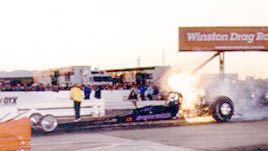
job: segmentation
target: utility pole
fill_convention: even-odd
[[[163,47],[162,52],[162,65],[165,66],[165,49]]]
[[[140,57],[138,57],[137,62],[138,67],[140,67],[140,63],[141,61]]]

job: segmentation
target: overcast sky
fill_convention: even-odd
[[[148,66],[163,65],[163,48],[165,65],[178,66],[183,66],[189,68],[194,68],[203,60],[204,60],[214,53],[210,53],[178,52],[178,27],[185,26],[268,26],[267,10],[268,0],[131,0],[52,0],[48,1],[42,0],[4,0],[0,2],[0,47],[1,53],[0,66],[0,70],[10,71],[15,70],[36,70],[76,65],[89,65],[94,68],[109,69],[133,67],[137,67],[137,60],[140,56],[140,66]],[[226,60],[225,71],[229,73],[239,73],[240,76],[252,76],[268,78],[268,52],[239,52],[235,53],[226,53]],[[206,66],[201,72],[206,73],[218,73],[218,58]]]

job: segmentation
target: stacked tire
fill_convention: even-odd
[[[39,113],[34,113],[29,117],[30,119],[31,125],[33,130],[41,131],[47,133],[52,132],[56,129],[58,125],[58,120],[55,118],[56,117],[50,114],[43,116]]]

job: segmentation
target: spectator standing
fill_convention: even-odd
[[[158,95],[159,93],[159,88],[156,86],[154,86],[153,89],[153,95]]]
[[[95,98],[100,99],[101,99],[101,93],[102,87],[101,86],[97,86],[95,92]]]
[[[148,100],[153,100],[153,94],[154,92],[152,86],[150,86],[148,87],[146,93],[147,91],[147,97],[150,99]]]
[[[84,87],[84,94],[85,98],[83,99],[90,99],[91,91],[92,91],[90,87],[86,85]]]
[[[80,107],[82,100],[82,94],[83,92],[81,87],[76,85],[75,85],[71,88],[70,92],[70,96],[71,98],[74,102],[75,118],[74,122],[77,122],[81,120],[80,115]]]
[[[134,86],[130,89],[130,93],[128,97],[129,100],[132,101],[132,102],[137,109],[137,103],[136,103],[138,99],[138,89]]]
[[[157,86],[153,86],[153,98],[155,99],[159,99],[159,88]]]
[[[143,100],[145,100],[145,95],[146,87],[143,85],[141,85],[139,89],[141,98]]]

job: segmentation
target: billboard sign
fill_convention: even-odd
[[[179,27],[179,51],[268,51],[268,27]]]

